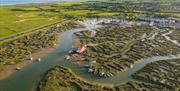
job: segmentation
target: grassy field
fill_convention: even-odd
[[[34,28],[47,24],[59,21],[62,18],[57,17],[55,13],[49,12],[42,12],[38,11],[39,9],[35,7],[27,6],[4,6],[0,8],[0,13],[1,11],[0,18],[1,16],[0,21],[0,37],[6,36],[9,35],[20,32]]]
[[[7,6],[2,6],[0,9],[0,22],[0,37],[4,37],[13,34],[28,30],[36,28],[42,26],[46,24],[50,24],[56,22],[57,22],[63,19],[74,19],[87,17],[91,15],[102,16],[112,16],[116,14],[117,13],[104,12],[96,10],[92,10],[84,9],[83,8],[85,4],[83,5],[82,6],[83,2],[63,2],[59,3],[49,3],[35,4],[31,4]],[[80,7],[76,8],[74,7],[77,5],[81,5]]]
[[[144,2],[139,3],[133,2],[128,2],[131,4],[127,4],[123,2],[114,3],[112,2],[107,2],[103,1],[103,2],[98,1],[94,2],[90,1],[92,2],[53,2],[49,3],[31,4],[18,5],[6,6],[1,6],[0,11],[0,38],[9,35],[21,32],[27,30],[39,27],[46,24],[50,24],[59,21],[63,19],[80,19],[90,17],[128,17],[133,17],[133,19],[139,16],[136,15],[142,13],[150,13],[148,12],[154,13],[149,15],[151,15],[155,14],[156,15],[165,17],[166,16],[177,16],[179,13],[178,9],[176,10],[166,10],[164,7],[170,8],[172,6],[177,6],[180,4],[179,2],[175,3],[168,3],[170,2],[158,4],[151,2],[148,3]],[[143,7],[137,7],[141,5],[143,5]],[[150,11],[149,8],[153,8]],[[162,6],[160,7],[155,7],[157,6]]]

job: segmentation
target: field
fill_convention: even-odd
[[[81,17],[86,17],[86,15],[98,13],[102,13],[99,11],[93,10],[95,11],[86,10],[80,9],[82,10],[76,9],[78,10],[70,9],[66,9],[72,5],[76,4],[82,4],[79,2],[65,2],[63,3],[57,3],[39,4],[20,5],[12,6],[2,6],[0,9],[1,14],[0,15],[1,19],[0,17],[0,37],[5,37],[5,36],[17,33],[28,30],[32,29],[37,28],[44,25],[54,23],[59,21],[63,19],[71,19],[76,17],[83,18]],[[108,16],[112,16],[114,14],[108,13],[107,14]],[[103,16],[106,16],[106,12],[102,12]],[[101,16],[100,14],[99,16]]]
[[[38,7],[24,6],[4,6],[0,8],[0,13],[1,11],[0,18],[1,16],[0,21],[0,37],[2,37],[16,33],[31,29],[47,24],[56,22],[62,19],[58,17],[56,13],[50,12],[41,12]],[[43,8],[47,8],[49,7],[45,7]]]
[[[176,6],[180,5],[179,1],[173,2],[156,3],[154,2],[146,2],[136,3],[139,1],[133,0],[132,2],[128,2],[128,4],[124,2],[115,2],[117,3],[111,2],[94,1],[88,2],[69,2],[51,3],[31,4],[18,5],[8,6],[2,6],[0,9],[1,14],[0,15],[0,30],[0,37],[3,37],[9,35],[36,28],[46,24],[50,24],[59,21],[63,19],[81,19],[89,17],[124,17],[130,19],[136,19],[140,14],[144,15],[145,14],[151,16],[158,15],[156,16],[165,17],[171,17],[169,16],[179,17],[179,8],[173,9],[173,11],[171,5]],[[142,6],[141,8],[137,8],[137,6]]]

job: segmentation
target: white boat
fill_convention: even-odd
[[[69,57],[71,56],[67,55],[65,56],[66,60],[69,60],[71,58]]]
[[[133,68],[133,65],[130,65],[130,68]]]
[[[33,61],[33,57],[30,57],[30,61]]]
[[[71,50],[67,52],[70,54],[74,52]]]
[[[89,68],[91,66],[89,65],[84,65],[85,68]]]
[[[39,59],[36,61],[40,62],[41,60],[41,58],[37,58]]]
[[[93,69],[89,68],[91,69],[88,69],[88,72],[91,72],[89,73],[93,72]]]
[[[21,68],[20,67],[16,67],[16,70],[21,70]]]
[[[103,72],[101,73],[100,74],[101,77],[104,76],[105,73]]]

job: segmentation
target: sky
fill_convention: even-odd
[[[60,1],[58,2],[65,1],[80,1],[78,0],[0,0],[0,5],[8,5],[19,4],[30,3],[43,2],[49,2]],[[84,1],[86,0],[82,0]]]

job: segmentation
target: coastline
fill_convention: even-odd
[[[56,46],[54,46],[47,48],[43,48],[39,50],[37,50],[39,51],[30,55],[33,57],[33,61],[31,61],[30,62],[29,57],[26,57],[24,60],[24,61],[18,63],[13,65],[5,65],[2,69],[2,71],[0,71],[0,80],[2,80],[8,77],[17,71],[19,71],[15,69],[18,67],[20,67],[23,71],[23,67],[24,68],[31,64],[35,62],[38,62],[37,59],[40,58],[44,57],[51,53],[52,52],[57,48],[57,44]]]

